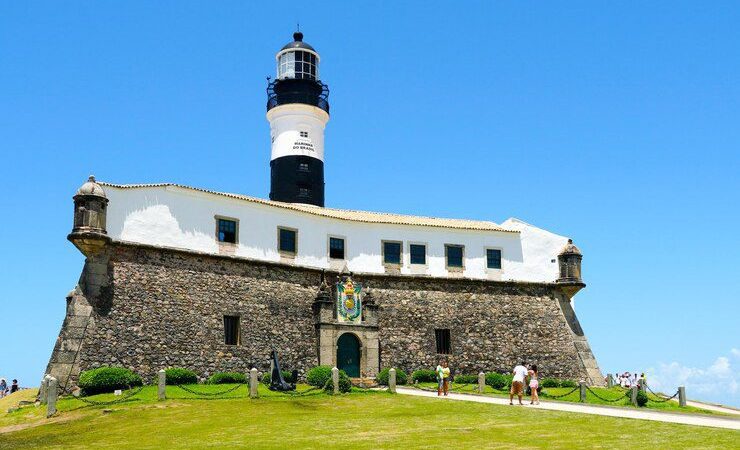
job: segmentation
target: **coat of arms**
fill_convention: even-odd
[[[340,322],[361,322],[361,284],[352,281],[350,277],[347,278],[337,283],[337,316]]]

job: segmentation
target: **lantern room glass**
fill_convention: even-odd
[[[277,72],[278,79],[284,79],[288,78],[318,80],[318,59],[315,54],[305,51],[290,51],[280,54],[277,65]]]

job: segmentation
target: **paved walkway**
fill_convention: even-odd
[[[714,416],[704,416],[682,413],[671,413],[639,410],[624,408],[560,402],[551,402],[543,401],[538,405],[530,405],[526,402],[524,408],[562,411],[614,417],[637,419],[692,425],[740,430],[740,420],[732,418],[722,418]],[[437,397],[436,392],[423,391],[418,389],[398,387],[396,391],[400,394],[449,400],[468,401],[509,406],[508,399],[486,396],[454,393],[450,393],[448,397]],[[522,407],[517,405],[512,407]]]

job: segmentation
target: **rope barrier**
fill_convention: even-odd
[[[219,392],[199,392],[187,387],[183,385],[177,385],[175,386],[185,391],[195,395],[202,396],[213,397],[227,394],[236,390],[242,386],[246,386],[243,382],[235,386]]]
[[[661,394],[659,394],[653,391],[649,386],[649,385],[645,384],[646,389],[656,397],[657,397],[661,400],[652,400],[648,397],[649,401],[651,401],[659,403],[666,402],[675,398],[679,393],[678,389],[675,394],[669,398],[661,396]]]
[[[74,397],[72,398],[87,404],[89,406],[105,406],[124,402],[129,400],[143,390],[144,386],[142,386],[134,391],[130,392],[123,396],[119,399],[108,401],[95,401],[86,399],[82,397]]]
[[[564,394],[560,395],[552,395],[543,390],[540,395],[543,395],[549,398],[554,399],[562,398],[567,396],[578,390],[581,387],[577,386],[570,391]]]
[[[603,401],[610,402],[616,402],[625,398],[629,397],[630,394],[629,391],[625,393],[619,397],[615,399],[607,399],[601,396],[589,387],[587,385],[587,391],[589,392],[599,399]]]

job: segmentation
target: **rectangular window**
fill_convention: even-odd
[[[384,241],[382,244],[383,254],[383,261],[385,264],[400,265],[401,263],[401,242],[388,242]]]
[[[435,329],[435,334],[436,350],[437,354],[451,354],[450,335],[450,329]]]
[[[309,188],[301,187],[300,186],[298,196],[301,198],[309,198],[310,196],[310,190]]]
[[[228,316],[224,315],[224,343],[227,345],[240,345],[240,316]]]
[[[421,265],[426,265],[426,246],[421,244],[409,244],[410,260],[410,264]]]
[[[280,252],[296,254],[296,231],[291,229],[283,228],[278,228],[278,248]]]
[[[445,250],[447,265],[447,267],[456,268],[462,268],[463,266],[464,246],[458,245],[445,245]]]
[[[237,243],[237,222],[233,220],[217,218],[217,237],[219,242],[232,243]]]
[[[344,239],[340,238],[330,237],[329,240],[329,258],[334,259],[345,260],[345,243]]]
[[[301,172],[309,172],[309,163],[299,163],[298,167],[298,171]]]
[[[501,269],[501,249],[486,249],[487,269]]]

